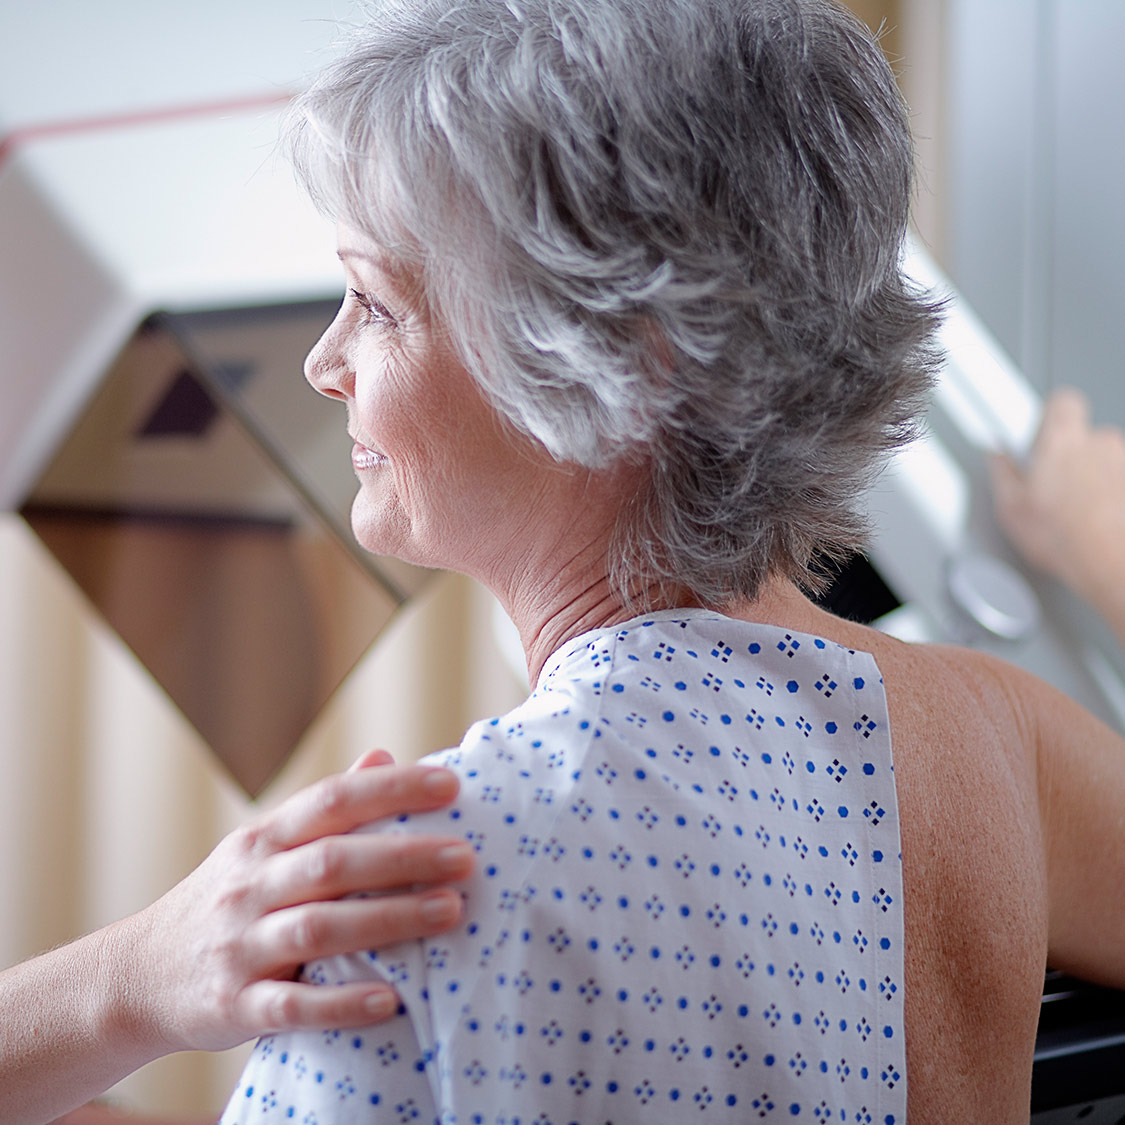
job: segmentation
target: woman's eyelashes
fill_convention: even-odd
[[[348,289],[355,302],[363,309],[365,323],[375,325],[392,325],[396,322],[385,306],[369,294],[352,288]]]

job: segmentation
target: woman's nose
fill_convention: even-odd
[[[334,399],[347,400],[353,393],[353,389],[349,366],[345,358],[345,352],[341,345],[337,324],[335,320],[325,331],[306,358],[304,366],[304,374],[310,385],[321,394]]]

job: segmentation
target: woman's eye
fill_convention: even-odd
[[[366,322],[370,324],[385,324],[392,323],[393,319],[383,305],[369,295],[353,288],[349,290],[354,300],[364,311]]]

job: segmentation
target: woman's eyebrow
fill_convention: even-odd
[[[346,247],[340,247],[337,251],[337,257],[342,261],[349,259],[359,259],[367,261],[384,268],[386,267],[385,259],[379,256],[363,251]]]
[[[399,261],[384,252],[359,249],[344,245],[337,250],[337,256],[343,262],[350,260],[363,262],[373,267],[393,283],[401,287],[409,288],[412,284],[412,272]]]

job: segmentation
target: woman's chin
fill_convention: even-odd
[[[367,524],[357,524],[353,521],[353,534],[360,547],[372,554],[387,557],[392,557],[405,561],[410,561],[405,556],[402,544],[384,532]]]
[[[408,537],[404,535],[403,519],[397,519],[383,504],[374,504],[360,491],[353,502],[351,513],[352,532],[358,544],[372,554],[397,557],[406,545]]]
[[[361,498],[357,498],[352,510],[352,532],[359,546],[373,555],[394,558],[402,562],[425,567],[440,565],[429,558],[429,554],[415,541],[405,520],[397,519],[385,512],[372,512],[361,505]]]

